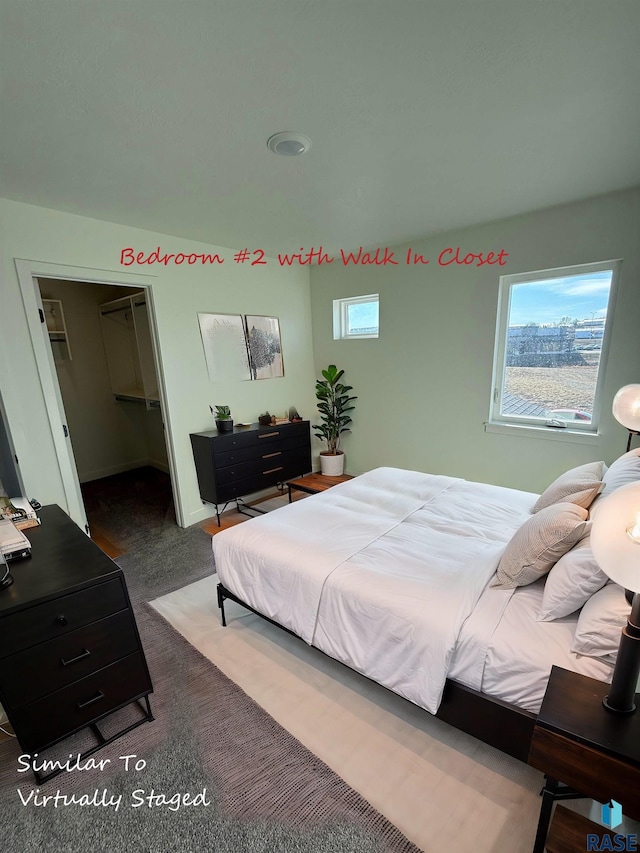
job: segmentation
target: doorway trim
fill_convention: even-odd
[[[40,320],[39,310],[41,306],[38,278],[47,278],[81,283],[139,287],[145,290],[148,305],[154,361],[157,373],[159,393],[177,525],[184,526],[183,510],[175,462],[174,443],[158,334],[153,289],[153,283],[157,276],[89,268],[16,258],[15,265],[39,378],[69,514],[85,530],[87,524],[78,475],[70,440],[64,434],[65,425],[63,404],[57,375],[50,348],[45,341],[44,328]]]

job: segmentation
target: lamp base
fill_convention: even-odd
[[[607,711],[621,715],[629,715],[635,713],[637,707],[634,702],[630,708],[623,708],[615,707],[609,704],[608,701],[609,696],[608,695],[603,698],[602,702],[603,706]]]

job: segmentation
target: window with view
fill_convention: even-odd
[[[344,339],[377,338],[379,334],[379,294],[374,294],[363,296],[346,298],[334,300],[333,304],[334,324],[334,339]]]
[[[576,429],[595,432],[597,428],[600,389],[608,347],[613,299],[621,262],[615,261],[540,272],[503,276],[500,282],[491,420],[495,422]]]

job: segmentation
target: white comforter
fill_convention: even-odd
[[[213,536],[215,563],[222,583],[253,608],[291,630],[310,643],[433,713],[437,711],[458,635],[495,570],[505,544],[528,515],[536,495],[452,478],[382,467],[322,493]]]

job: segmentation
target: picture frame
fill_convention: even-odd
[[[284,369],[279,322],[278,318],[274,317],[255,315],[245,315],[245,329],[250,368],[251,378],[256,379],[280,378],[284,376]]]
[[[251,380],[252,376],[243,315],[210,313],[197,313],[209,379],[213,382]]]

